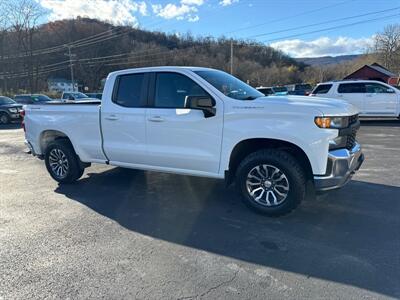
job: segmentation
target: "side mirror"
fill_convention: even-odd
[[[212,117],[216,115],[216,109],[215,107],[216,103],[214,99],[209,96],[186,96],[185,99],[185,107],[188,108],[202,110],[204,114],[205,118]]]

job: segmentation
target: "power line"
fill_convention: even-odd
[[[315,9],[307,11],[297,14],[288,16],[284,18],[280,18],[274,19],[270,21],[261,23],[254,25],[244,27],[231,31],[224,33],[227,34],[235,33],[237,32],[255,28],[265,25],[280,22],[285,20],[289,20],[294,18],[297,17],[320,11],[325,9],[334,7],[349,3],[350,2],[357,1],[355,0],[349,0],[333,4]]]
[[[113,34],[112,31],[116,31],[114,29],[106,31],[100,34],[89,37],[75,41],[65,44],[52,47],[35,50],[31,51],[33,56],[48,54],[64,51],[68,46],[76,48],[90,45],[107,40],[118,37],[127,32],[130,28],[124,30],[122,33]],[[3,59],[13,59],[26,57],[31,56],[31,54],[22,53],[13,55],[3,56]]]
[[[356,22],[352,23],[335,26],[321,29],[302,33],[291,35],[281,37],[268,40],[261,41],[266,43],[285,39],[295,38],[297,37],[311,34],[316,33],[343,28],[349,27],[357,25],[376,21],[384,19],[388,19],[400,16],[400,13],[396,13],[398,14],[389,15],[377,18],[369,19]]]
[[[379,11],[376,11],[363,14],[350,16],[331,20],[317,23],[310,24],[298,27],[299,26],[286,29],[271,32],[263,33],[247,37],[250,38],[254,38],[268,35],[272,35],[277,33],[281,33],[291,31],[322,25],[352,19],[358,18],[371,15],[378,14],[385,12],[396,10],[400,9],[400,5],[396,7]]]

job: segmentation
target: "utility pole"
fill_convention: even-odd
[[[66,46],[68,49],[68,53],[64,54],[68,56],[69,56],[70,69],[71,79],[72,86],[72,90],[75,91],[74,77],[73,68],[73,62],[72,64],[73,60],[71,59],[77,55],[71,53],[71,47],[70,45],[66,45]]]
[[[231,49],[230,54],[230,74],[233,74],[233,39],[231,39],[231,44],[230,47],[231,45],[230,49],[231,47],[230,51]]]

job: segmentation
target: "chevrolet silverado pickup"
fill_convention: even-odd
[[[341,100],[292,96],[265,96],[255,89],[227,73],[213,69],[196,67],[152,67],[117,71],[108,75],[101,101],[58,102],[24,107],[24,124],[26,143],[34,155],[44,159],[48,171],[55,180],[62,184],[77,181],[92,162],[121,167],[224,179],[227,184],[235,183],[245,203],[250,207],[267,215],[283,215],[296,208],[305,196],[306,182],[313,182],[316,191],[326,191],[344,186],[364,160],[360,145],[356,142],[356,133],[360,125],[357,108]]]

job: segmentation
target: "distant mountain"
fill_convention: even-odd
[[[230,72],[231,50],[232,39],[222,38],[200,37],[196,38],[189,34],[179,36],[160,32],[144,30],[127,26],[117,26],[93,19],[83,18],[77,18],[52,22],[39,26],[31,36],[16,30],[10,30],[3,34],[3,40],[0,47],[0,78],[5,74],[12,75],[5,85],[11,89],[27,89],[36,91],[47,88],[46,78],[53,77],[70,78],[69,63],[65,57],[66,50],[65,45],[69,44],[76,59],[74,63],[74,73],[76,81],[92,90],[96,90],[100,84],[101,79],[106,77],[109,72],[127,68],[172,65],[197,66],[212,67]],[[269,46],[239,40],[234,42],[234,75],[245,81],[250,80],[252,84],[257,85],[267,84],[267,80],[276,81],[279,74],[286,71],[287,73],[281,77],[286,83],[288,75],[293,76],[294,72],[286,70],[295,67],[298,76],[303,67],[301,63]],[[3,64],[3,54],[12,57]],[[34,55],[27,55],[30,46]],[[290,79],[295,82],[300,79]],[[0,88],[4,84],[0,81]]]
[[[342,55],[340,56],[334,56],[336,57],[330,56],[317,57],[305,58],[295,58],[296,61],[302,63],[313,66],[320,65],[325,65],[336,64],[351,61],[356,59],[360,57],[362,55]]]

